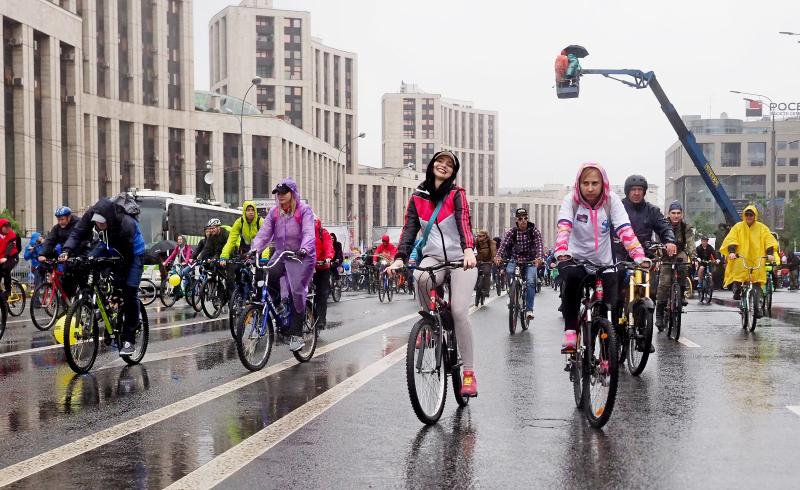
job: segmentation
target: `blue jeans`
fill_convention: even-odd
[[[525,306],[526,310],[534,310],[534,302],[536,291],[537,267],[533,265],[529,266],[525,266],[523,273],[525,280],[526,287]],[[506,270],[508,279],[511,280],[514,276],[516,265],[516,260],[511,260],[507,263]]]

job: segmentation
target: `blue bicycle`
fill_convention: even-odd
[[[238,355],[243,365],[251,371],[257,371],[261,369],[267,364],[276,336],[287,338],[290,336],[292,307],[288,305],[284,306],[289,309],[289,315],[279,315],[278,310],[269,293],[266,278],[257,282],[256,299],[252,303],[243,305],[243,311],[238,319],[235,340]],[[300,350],[292,353],[299,362],[307,362],[312,358],[316,347],[317,336],[316,317],[313,307],[314,301],[314,293],[310,290],[306,300],[306,311],[302,331],[303,340],[306,345]],[[258,268],[268,271],[282,260],[298,260],[293,252],[284,251],[267,265],[258,265]]]

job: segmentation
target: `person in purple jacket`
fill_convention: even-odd
[[[268,284],[271,296],[276,303],[282,298],[288,298],[281,303],[282,308],[293,306],[291,336],[289,348],[294,352],[304,348],[302,329],[305,316],[307,291],[314,272],[316,253],[314,214],[310,206],[302,202],[295,181],[287,177],[281,181],[272,192],[276,197],[276,204],[270,211],[262,226],[252,241],[251,252],[256,251],[259,256],[270,244],[274,244],[273,260],[286,250],[296,253],[299,260],[284,260],[270,269]]]

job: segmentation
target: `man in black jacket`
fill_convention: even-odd
[[[62,206],[55,210],[55,216],[57,220],[57,224],[53,226],[44,241],[38,260],[42,262],[49,259],[55,259],[60,249],[65,244],[78,220],[69,207]],[[62,286],[68,295],[72,295],[75,289],[76,280],[66,267],[61,280]],[[87,243],[84,243],[79,246],[81,253],[85,248]]]
[[[198,255],[196,260],[200,261],[208,259],[218,260],[228,239],[229,232],[221,227],[221,221],[216,218],[211,218],[206,227],[206,232],[205,245]]]

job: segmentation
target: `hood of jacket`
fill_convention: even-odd
[[[610,186],[607,174],[604,168],[599,164],[595,162],[587,162],[580,166],[576,175],[573,187],[573,198],[575,202],[589,209],[598,209],[604,206],[609,201]],[[601,175],[603,182],[603,191],[599,200],[593,207],[582,196],[580,185],[580,179],[586,169],[596,169]]]
[[[41,233],[39,232],[33,232],[31,235],[30,241],[30,245],[35,246],[37,241],[41,237]]]
[[[4,218],[0,218],[0,228],[4,227],[2,226],[10,225],[10,221],[9,220]]]
[[[420,188],[428,192],[436,202],[446,196],[453,186],[458,174],[460,167],[460,162],[455,153],[448,151],[440,151],[435,153],[429,162],[426,169],[426,178]],[[454,161],[453,174],[438,187],[438,190],[435,186],[435,179],[433,167],[435,161],[443,153],[450,155]]]
[[[756,206],[752,204],[748,204],[742,211],[742,212],[741,216],[743,221],[745,220],[745,213],[748,211],[754,212],[755,220],[754,222],[759,222],[759,212]]]
[[[257,209],[254,201],[249,200],[245,200],[242,204],[242,219],[246,222],[247,222],[246,215],[246,211],[248,207],[252,207],[253,209],[256,213],[253,219],[255,222],[258,218]]]

